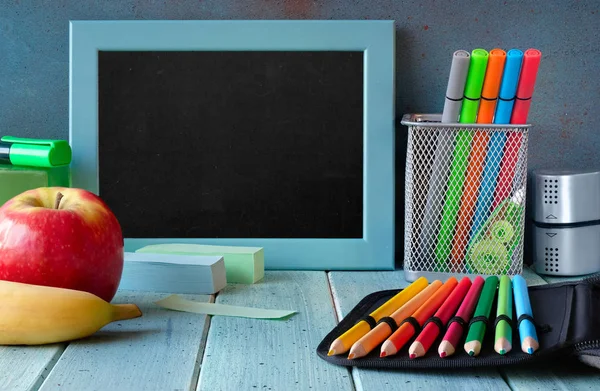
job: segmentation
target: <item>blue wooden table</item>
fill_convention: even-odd
[[[113,302],[135,302],[142,308],[143,317],[111,324],[89,338],[70,343],[39,347],[0,347],[0,390],[78,390],[136,391],[141,390],[287,390],[444,390],[600,390],[600,371],[577,362],[535,369],[499,368],[453,371],[391,371],[352,369],[332,365],[318,358],[315,351],[320,341],[365,295],[377,290],[407,287],[402,271],[374,272],[268,271],[263,281],[253,285],[230,285],[216,296],[183,296],[193,300],[268,308],[297,310],[297,314],[283,321],[210,316],[165,310],[152,303],[168,295],[120,291]],[[557,279],[544,279],[526,269],[524,274],[530,285],[546,284]]]

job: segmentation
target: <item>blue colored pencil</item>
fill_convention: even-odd
[[[470,241],[472,241],[481,224],[486,220],[490,213],[505,142],[506,142],[506,132],[498,131],[492,134],[488,145],[488,149],[482,179],[479,188],[477,201],[470,233]],[[514,103],[521,67],[523,56],[523,51],[516,49],[512,49],[507,52],[506,62],[501,84],[493,124],[509,124]]]
[[[533,318],[533,316],[526,281],[521,275],[515,275],[513,278],[513,283],[514,301],[517,319],[525,314]],[[523,319],[519,325],[519,332],[522,351],[529,354],[533,354],[539,347],[538,339],[534,323],[528,319]]]

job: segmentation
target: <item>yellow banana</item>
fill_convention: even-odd
[[[86,337],[94,333],[104,326],[114,321],[130,319],[142,316],[140,309],[134,304],[111,304],[90,293],[74,290],[27,284],[0,280],[0,345],[37,345],[68,341]]]

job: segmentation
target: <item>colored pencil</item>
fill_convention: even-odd
[[[450,270],[447,263],[449,259],[453,236],[459,204],[460,196],[463,186],[473,132],[462,128],[457,135],[448,179],[439,231],[437,236],[436,253],[437,267],[436,271],[445,272]],[[459,123],[471,123],[475,122],[489,54],[485,49],[476,49],[472,51],[468,75],[465,87],[465,96],[460,114]]]
[[[464,321],[464,326],[458,322],[453,322],[449,325],[445,334],[438,348],[439,355],[443,358],[453,355],[460,339],[468,327],[468,325],[477,304],[485,281],[481,276],[476,276],[466,296],[456,314],[456,316]]]
[[[496,316],[498,320],[501,316],[506,317],[512,321],[512,290],[510,277],[507,275],[502,275],[499,282],[497,311]],[[509,352],[512,348],[512,324],[508,322],[505,318],[501,318],[496,324],[495,331],[495,339],[494,350],[503,355]]]
[[[495,131],[491,135],[486,156],[482,179],[479,188],[477,200],[470,233],[470,241],[474,239],[475,234],[483,223],[491,213],[495,188],[506,139],[506,133],[502,131]],[[494,117],[494,124],[509,124],[510,120],[519,78],[523,55],[523,52],[517,49],[512,49],[507,52],[505,64]]]
[[[430,316],[431,317],[442,304],[458,283],[456,277],[451,277],[411,316],[417,322],[420,328]],[[408,341],[417,331],[409,321],[401,325],[382,345],[380,353],[380,357],[384,357],[396,354]]]
[[[497,276],[489,276],[486,279],[473,316],[472,320],[479,317],[489,320],[491,309],[495,298],[499,280]],[[464,350],[471,356],[475,356],[479,355],[486,330],[486,321],[478,320],[471,324],[468,331],[464,346]]]
[[[386,302],[369,315],[375,323],[385,316],[389,316],[393,312],[399,308],[418,293],[427,287],[429,281],[424,277],[420,277]],[[370,324],[366,320],[361,320],[331,343],[328,353],[329,356],[347,352],[356,341],[371,330]]]
[[[460,270],[457,266],[463,263],[466,246],[469,240],[469,230],[473,215],[487,148],[489,140],[489,133],[485,131],[476,131],[473,137],[471,154],[469,158],[464,188],[462,193],[452,248],[452,261],[455,270]],[[476,122],[483,124],[492,124],[502,76],[506,58],[506,51],[497,48],[490,51],[481,96],[480,104]]]
[[[530,302],[527,285],[525,279],[520,275],[515,275],[513,278],[513,289],[516,314],[517,319],[518,319],[525,315],[529,317],[533,318],[533,315]],[[539,344],[537,334],[534,323],[529,319],[525,318],[520,321],[518,327],[522,352],[532,354],[539,348]]]
[[[353,344],[350,350],[348,357],[350,359],[360,358],[368,354],[392,334],[393,330],[389,324],[385,322],[380,322],[377,326],[370,331]],[[405,319],[410,316],[443,285],[440,280],[435,280],[429,285],[392,314],[390,316],[395,323],[396,327]]]
[[[467,292],[472,285],[471,280],[467,277],[463,277],[459,283],[437,311],[434,316],[441,323],[441,327],[445,327],[450,318],[455,314],[456,310],[464,298]],[[424,356],[427,352],[442,330],[435,322],[429,322],[422,330],[409,348],[409,357],[412,359]]]
[[[513,109],[510,122],[512,124],[526,124],[528,115],[537,75],[541,59],[541,51],[534,49],[527,49],[524,54],[522,66]],[[504,149],[504,155],[500,169],[493,206],[493,209],[500,203],[508,197],[512,190],[512,183],[514,176],[522,139],[522,132],[509,132]]]
[[[421,253],[425,257],[433,256],[439,216],[441,212],[441,205],[443,201],[438,194],[438,187],[447,180],[451,155],[452,139],[440,133],[436,141],[435,155],[428,186],[427,198],[423,215],[421,232],[419,236]],[[470,63],[470,53],[464,50],[456,50],[453,55],[446,92],[445,102],[442,117],[442,123],[457,123],[462,105],[464,90]]]

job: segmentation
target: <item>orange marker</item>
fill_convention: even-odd
[[[359,358],[368,354],[388,337],[392,334],[393,330],[391,326],[385,322],[381,322],[374,328],[352,345],[348,357],[350,359]],[[442,285],[441,280],[435,280],[429,285],[392,314],[390,316],[397,327],[402,321],[410,316],[430,298]]]
[[[411,316],[418,324],[420,328],[438,309],[448,297],[453,290],[458,284],[456,277],[451,277]],[[380,357],[386,357],[397,353],[418,330],[409,322],[404,322],[383,344],[381,348]]]
[[[489,141],[489,134],[484,131],[477,131],[474,136],[472,144],[472,149],[467,168],[465,183],[463,188],[457,220],[456,232],[454,236],[452,250],[452,262],[455,272],[462,272],[459,267],[464,259],[466,245],[469,241],[470,224],[472,220],[485,159],[487,146]],[[506,58],[506,51],[497,48],[490,51],[476,122],[484,124],[491,124],[493,120]]]

